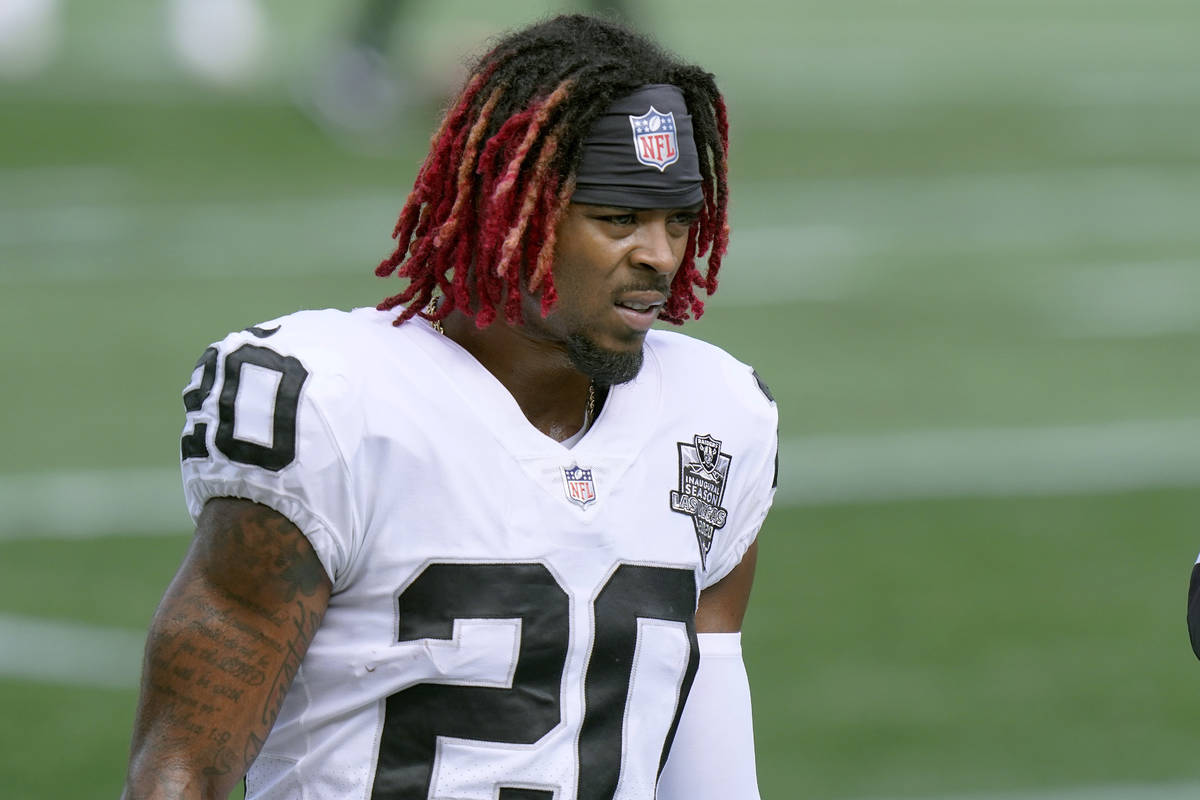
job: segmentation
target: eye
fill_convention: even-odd
[[[668,218],[668,224],[673,235],[680,236],[687,235],[691,228],[699,220],[699,213],[687,211],[675,214]]]
[[[631,213],[619,214],[603,215],[596,218],[617,226],[626,226],[635,224],[636,220],[635,215]]]

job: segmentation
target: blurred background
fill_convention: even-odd
[[[777,505],[762,534],[760,573],[746,633],[764,797],[845,800],[1173,800],[1200,797],[1200,666],[1187,645],[1183,599],[1200,538],[1200,5],[1187,0],[749,0],[728,4],[649,0],[629,10],[639,25],[716,73],[731,106],[734,235],[720,290],[690,333],[723,344],[771,383],[782,411],[782,475]],[[391,27],[365,6],[324,0],[0,0],[0,690],[0,794],[7,798],[117,797],[124,772],[145,626],[190,537],[176,470],[184,388],[199,352],[226,332],[303,307],[371,305],[401,285],[372,277],[463,55],[492,33],[571,6],[548,2],[410,1]]]

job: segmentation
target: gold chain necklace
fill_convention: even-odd
[[[589,380],[585,410],[585,417],[583,425],[583,429],[588,428],[594,419],[595,413],[595,393],[594,382]],[[429,319],[430,323],[434,331],[445,337],[445,332],[441,321],[437,319]],[[426,310],[431,312],[436,310],[436,301],[432,301],[429,305]]]

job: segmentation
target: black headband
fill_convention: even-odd
[[[680,89],[670,84],[652,84],[614,102],[593,125],[584,143],[583,154],[577,172],[573,202],[633,208],[683,208],[702,202],[703,193],[698,154],[693,134],[691,117]]]

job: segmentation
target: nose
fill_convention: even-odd
[[[675,243],[667,228],[666,220],[651,220],[641,225],[638,233],[639,239],[637,246],[631,255],[635,264],[651,269],[662,274],[671,274],[678,268],[682,255],[676,252]]]

